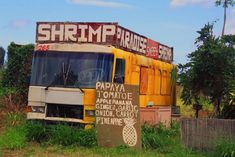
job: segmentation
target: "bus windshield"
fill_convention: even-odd
[[[35,86],[52,86],[56,87],[79,88],[95,88],[96,81],[111,82],[112,77],[113,55],[111,54],[100,53],[84,52],[69,52],[47,51],[35,51],[33,56],[32,69],[31,80],[30,85]]]

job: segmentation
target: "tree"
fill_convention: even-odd
[[[199,104],[200,98],[201,96],[209,100],[214,106],[214,114],[217,115],[220,113],[222,103],[226,103],[228,99],[229,95],[235,88],[235,50],[234,46],[235,40],[235,35],[226,36],[226,35],[221,38],[216,38],[213,34],[213,24],[207,23],[201,30],[196,32],[200,34],[196,40],[197,50],[196,50],[188,55],[189,62],[183,65],[179,65],[180,72],[179,79],[180,77],[180,82],[183,87],[183,91],[181,97],[186,105],[193,104]]]
[[[4,64],[5,51],[1,46],[0,48],[0,69]]]
[[[34,49],[34,45],[31,44],[27,45],[19,45],[12,42],[8,47],[8,59],[6,68],[3,73],[3,76],[1,84],[2,87],[11,87],[15,88],[18,93],[18,94],[22,96],[22,104],[24,104],[27,102],[28,82],[28,76],[30,75],[31,71],[31,66],[32,54]]]
[[[228,6],[232,6],[235,5],[235,1],[233,0],[216,0],[216,6],[218,6],[222,5],[222,6],[224,9],[224,18],[222,30],[222,35],[220,36],[223,36],[225,31],[226,22],[227,16],[227,10]]]

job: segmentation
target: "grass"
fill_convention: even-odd
[[[174,143],[174,141],[173,139],[177,136],[179,136],[179,126],[174,123],[173,124],[171,128],[167,128],[163,125],[162,124],[158,124],[153,126],[150,126],[146,124],[142,126],[142,144],[143,148],[148,149],[163,149],[163,150],[167,147],[168,147]]]
[[[142,131],[142,140],[143,148],[140,150],[134,150],[125,146],[121,146],[114,148],[102,148],[97,146],[95,129],[87,130],[77,128],[73,128],[65,125],[58,125],[46,126],[40,123],[30,122],[25,122],[25,116],[18,114],[10,113],[5,115],[6,130],[0,132],[0,156],[12,156],[12,155],[25,157],[30,156],[73,156],[87,156],[98,157],[102,156],[113,157],[125,156],[130,157],[134,156],[147,157],[155,156],[162,157],[208,157],[209,155],[204,153],[196,152],[183,148],[180,142],[179,129],[179,125],[174,122],[171,128],[167,128],[160,124],[153,126],[144,125]]]
[[[217,157],[235,157],[235,139],[225,139],[223,140],[219,140],[216,145],[215,147],[215,151],[214,156]]]
[[[178,157],[210,157],[206,154],[202,153],[198,153],[187,150],[182,150],[182,148],[178,148],[175,152],[169,153],[164,153],[160,152],[157,150],[144,150],[146,149],[138,150],[134,150],[127,148],[104,148],[96,147],[88,148],[84,147],[64,146],[59,145],[45,146],[35,143],[30,143],[30,146],[25,147],[24,149],[12,150],[11,153],[14,154],[18,154],[18,156],[34,156],[39,157],[39,156],[66,157],[66,156],[71,157],[83,156],[92,157],[121,157],[119,156],[126,157]],[[9,151],[6,152],[9,154]]]
[[[25,132],[26,134],[24,127],[23,127],[25,123],[25,115],[21,113],[8,112],[3,115],[0,115],[0,132],[1,130],[0,137],[0,150],[5,149],[20,149],[26,146],[26,141]],[[0,157],[1,155],[1,150],[0,152]]]
[[[37,122],[28,122],[25,124],[26,132],[26,137],[28,141],[32,141],[41,143],[45,143],[48,145],[52,145],[73,146],[81,146],[90,147],[97,146],[96,136],[96,132],[94,128],[85,130],[86,129],[78,128],[74,128],[64,124],[62,124],[47,126]]]
[[[35,122],[29,121],[26,123],[25,124],[25,129],[27,132],[25,136],[26,136],[28,142],[29,141],[36,142],[40,143],[48,139],[49,138],[47,134],[48,134],[46,129],[47,128],[43,126],[42,123]]]
[[[15,149],[19,149],[23,148],[26,144],[25,130],[21,127],[10,127],[6,129],[4,133],[0,135],[0,148]]]
[[[3,122],[6,127],[10,127],[15,126],[24,125],[26,121],[26,117],[25,114],[21,113],[11,112],[7,112],[5,116],[4,115],[5,119],[4,117]]]

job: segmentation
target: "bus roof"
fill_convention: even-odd
[[[127,51],[143,55],[152,58],[162,60],[168,62],[173,62],[173,48],[162,44],[132,31],[118,25],[118,23],[104,22],[61,22],[37,22],[36,37],[36,44],[63,43],[90,43],[106,45],[111,45],[117,48]]]

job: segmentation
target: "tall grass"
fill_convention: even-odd
[[[25,122],[25,115],[21,113],[7,112],[9,113],[5,113],[1,120],[1,123],[5,129],[0,135],[0,151],[1,149],[1,148],[14,149],[18,149],[23,148],[26,144],[26,138],[25,136],[26,134],[24,126]]]
[[[17,127],[11,127],[7,128],[5,132],[4,133],[0,135],[0,148],[14,149],[18,149],[23,148],[26,144],[26,142],[25,131],[23,127],[19,127],[19,126]]]
[[[76,146],[83,146],[88,147],[97,146],[97,143],[95,129],[90,129],[86,130],[79,128],[75,128],[65,125],[55,125],[57,126],[52,126],[48,129],[50,129],[50,134],[49,143],[54,144],[59,144],[65,146],[73,145]]]
[[[215,147],[215,152],[214,156],[217,157],[235,157],[235,139],[226,139],[218,141]]]
[[[203,154],[199,154],[189,150],[182,147],[180,140],[179,133],[179,123],[172,123],[171,128],[166,128],[164,125],[160,124],[152,126],[145,124],[142,128],[142,138],[143,150],[137,150],[131,149],[125,146],[120,146],[116,148],[108,149],[97,147],[96,129],[95,127],[91,129],[86,130],[79,128],[72,127],[64,124],[54,125],[45,125],[42,123],[29,121],[25,122],[24,118],[19,115],[15,116],[13,112],[9,114],[6,114],[7,117],[5,121],[7,125],[7,129],[0,134],[0,155],[2,150],[7,149],[23,149],[24,150],[31,147],[30,145],[32,141],[42,146],[42,147],[36,149],[57,148],[55,153],[65,153],[64,149],[74,150],[75,157],[77,153],[81,156],[83,156],[90,154],[89,156],[146,156],[183,157],[187,157],[206,156]],[[36,152],[33,152],[33,155],[39,156],[34,154]],[[48,150],[44,150],[47,152],[48,153]]]
[[[143,148],[148,149],[153,149],[164,148],[174,143],[174,139],[178,134],[179,136],[179,125],[175,123],[172,124],[170,128],[165,127],[162,123],[152,126],[145,124],[142,127],[142,144]]]
[[[65,124],[53,125],[48,126],[38,122],[33,122],[29,121],[20,127],[22,131],[18,132],[16,128],[12,130],[7,130],[7,137],[12,134],[13,137],[18,137],[20,141],[24,142],[29,141],[33,141],[41,143],[45,143],[51,145],[73,146],[77,146],[92,147],[97,146],[96,129],[94,128],[85,130],[85,129],[71,127]],[[176,124],[172,124],[171,128],[166,128],[164,125],[160,124],[152,126],[145,124],[142,128],[142,140],[143,148],[148,149],[153,149],[164,148],[171,145],[174,143],[174,139],[179,133],[179,126]],[[23,147],[26,144],[22,144]],[[6,148],[10,148],[7,145]],[[14,147],[18,149],[18,146]],[[15,134],[17,131],[17,136]],[[13,148],[14,146],[10,147]],[[21,134],[22,138],[20,136]]]
[[[29,143],[26,142],[32,142],[32,141],[45,144],[48,145],[52,145],[73,146],[77,146],[92,147],[97,146],[96,133],[95,129],[88,129],[88,130],[76,128],[71,127],[67,125],[55,125],[47,126],[37,122],[27,122],[25,123],[20,125],[14,126],[9,126],[0,136],[0,148],[7,149],[20,149],[24,147]]]
[[[24,125],[25,121],[26,123],[26,118],[25,114],[19,112],[15,113],[17,112],[7,112],[4,117],[3,122],[6,127],[18,126],[19,125]]]
[[[2,87],[0,82],[0,106],[4,108],[4,110],[9,111],[18,112],[18,113],[22,111],[23,111],[25,103],[22,103],[23,96],[15,89],[17,88],[11,87]]]
[[[80,128],[71,127],[67,125],[63,124],[55,125],[50,125],[48,126],[38,122],[32,121],[25,122],[23,117],[20,115],[9,113],[6,117],[6,123],[9,127],[3,135],[0,141],[0,147],[15,149],[20,148],[26,145],[26,142],[35,141],[33,142],[45,143],[51,145],[73,146],[77,146],[92,147],[97,146],[96,128],[94,128],[85,130]],[[165,148],[171,145],[175,142],[174,138],[179,135],[179,126],[177,123],[173,123],[170,128],[166,128],[164,125],[160,124],[152,126],[145,124],[142,128],[142,144],[144,149],[152,149]],[[3,143],[7,140],[8,142]]]
[[[78,128],[69,126],[65,124],[52,125],[48,126],[35,122],[29,122],[27,123],[26,124],[26,136],[28,141],[34,141],[42,143],[43,142],[52,145],[73,146],[81,146],[90,147],[97,146],[96,134],[96,130],[94,128],[85,130],[85,129]]]
[[[47,130],[45,126],[41,123],[34,121],[27,121],[27,122],[24,127],[25,127],[26,133],[26,135],[27,141],[31,141],[38,142],[40,143],[45,141],[49,139],[49,135]]]

